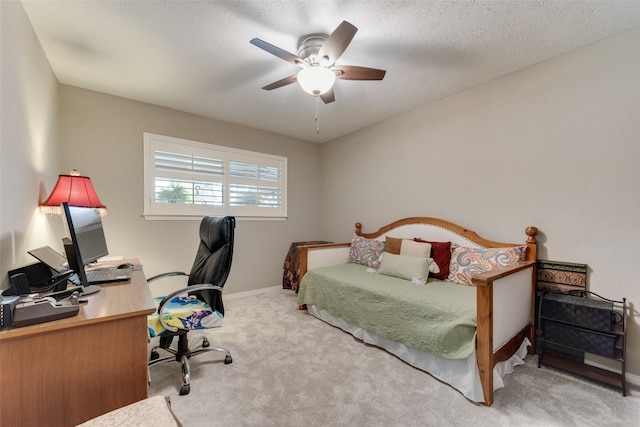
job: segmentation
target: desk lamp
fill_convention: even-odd
[[[89,177],[83,176],[74,168],[69,175],[59,175],[58,180],[49,197],[43,202],[39,204],[40,211],[47,214],[61,215],[61,210],[60,206],[63,202],[67,202],[71,206],[94,208],[98,209],[101,216],[107,215],[107,208],[102,203],[98,197]]]

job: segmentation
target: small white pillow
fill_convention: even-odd
[[[433,265],[438,268],[437,264],[430,258],[405,255],[397,255],[385,252],[382,256],[381,265],[377,272],[384,275],[395,277],[411,281],[415,283],[425,284],[430,270],[430,266]]]
[[[433,258],[428,258],[429,264],[429,272],[435,274],[436,274],[440,273],[440,269],[438,265]]]
[[[418,242],[408,239],[403,239],[401,245],[400,251],[400,255],[406,255],[427,258],[431,257],[431,250],[432,246],[428,243]]]

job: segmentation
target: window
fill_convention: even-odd
[[[230,215],[242,217],[285,218],[287,214],[286,203],[286,178],[287,158],[283,157],[202,143],[147,133],[144,134],[144,216],[148,219],[171,219],[195,217],[199,218],[205,215]]]

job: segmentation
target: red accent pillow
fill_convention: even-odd
[[[412,239],[417,242],[429,243],[432,247],[431,256],[437,264],[441,272],[434,274],[432,273],[433,277],[441,280],[445,280],[449,277],[450,270],[449,266],[451,257],[451,242],[439,242],[429,241],[418,238]]]

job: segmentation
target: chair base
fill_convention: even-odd
[[[156,346],[152,348],[148,365],[150,367],[163,363],[173,361],[177,361],[181,363],[182,375],[182,384],[179,395],[187,395],[190,393],[190,371],[189,358],[199,354],[212,351],[225,353],[224,364],[230,364],[233,360],[229,350],[222,348],[210,348],[210,343],[206,337],[202,337],[191,347],[188,346],[187,333],[178,333],[178,349],[169,346],[174,336],[166,337],[171,339],[161,339],[160,345]],[[160,348],[171,354],[161,358],[157,350]]]

